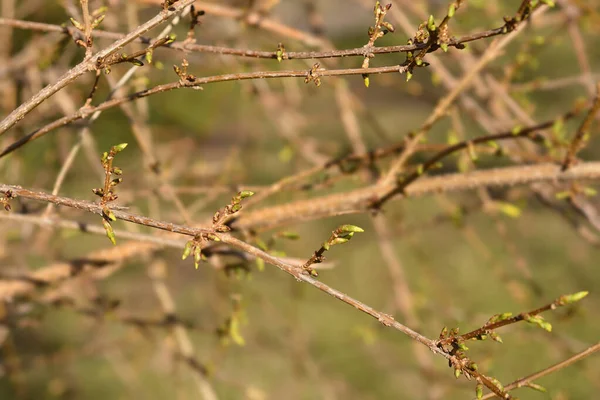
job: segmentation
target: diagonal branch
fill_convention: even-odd
[[[112,54],[145,33],[181,11],[196,0],[181,0],[174,5],[171,10],[163,10],[156,16],[140,26],[123,38],[118,40],[108,47],[100,51],[90,58],[85,60],[67,72],[59,78],[57,82],[49,84],[31,98],[9,114],[5,119],[0,122],[0,136],[25,117],[30,112],[51,96],[71,83],[87,72],[94,70],[103,59]]]

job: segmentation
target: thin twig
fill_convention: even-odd
[[[68,71],[55,82],[48,85],[30,99],[21,105],[0,122],[0,135],[1,135],[21,120],[30,112],[51,96],[87,72],[96,69],[98,64],[102,64],[102,60],[104,59],[145,33],[163,22],[194,2],[196,0],[181,0],[174,5],[171,10],[162,11],[156,16],[140,26],[126,36],[82,62]]]

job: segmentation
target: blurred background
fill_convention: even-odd
[[[4,301],[0,310],[0,399],[208,398],[210,392],[223,399],[473,399],[475,383],[455,378],[446,361],[394,330],[269,265],[264,266],[234,254],[215,254],[196,271],[191,260],[180,260],[185,238],[168,236],[176,245],[162,245],[120,237],[120,232],[165,238],[157,231],[116,221],[117,246],[112,246],[102,231],[100,217],[75,210],[15,199],[12,212],[0,214],[0,283],[23,283],[25,289]],[[321,167],[329,161],[354,153],[391,148],[421,126],[439,102],[482,56],[494,38],[470,42],[466,49],[428,54],[428,67],[416,68],[410,81],[400,74],[371,75],[368,89],[360,76],[323,79],[319,87],[300,78],[222,82],[203,86],[203,90],[177,89],[106,110],[90,124],[78,122],[56,129],[0,159],[0,182],[51,192],[62,169],[65,173],[59,195],[95,201],[91,189],[103,185],[100,154],[122,141],[130,144],[115,162],[124,171],[118,203],[139,214],[180,224],[203,225],[242,188],[260,193],[285,178],[314,169],[258,204],[249,204],[242,212],[366,186],[387,170],[391,157],[382,157],[366,168],[362,163]],[[330,251],[318,279],[434,339],[445,325],[465,332],[480,327],[495,313],[530,311],[568,293],[589,290],[591,294],[579,304],[544,314],[554,327],[551,333],[522,322],[498,331],[504,342],[473,342],[468,353],[484,372],[505,384],[552,365],[598,342],[600,327],[599,231],[595,221],[594,181],[454,193],[391,201],[376,218],[366,213],[287,223],[283,226],[247,232],[240,237],[277,255],[306,261],[339,224],[356,224],[366,231]],[[536,148],[503,143],[478,147],[476,161],[465,151],[449,157],[433,175],[525,163],[558,161],[586,112],[567,120],[560,117],[593,97],[600,66],[600,1],[559,0],[554,8],[541,7],[529,23],[482,72],[431,131],[410,164],[415,166],[449,143],[546,121],[555,121]],[[197,44],[275,52],[281,42],[287,51],[346,49],[365,46],[373,19],[374,0],[254,1],[195,2],[198,10],[207,10],[194,30]],[[4,116],[82,59],[85,52],[67,34],[40,29],[19,29],[0,19],[0,116]],[[316,61],[259,59],[161,48],[118,89],[115,98],[179,79],[171,67],[189,61],[188,73],[200,77],[239,72],[309,69]],[[521,387],[513,395],[528,399],[589,399],[600,390],[600,358],[595,355],[537,381],[548,393]],[[48,100],[0,138],[0,148],[83,106],[95,81],[91,72]],[[377,41],[375,46],[404,45],[431,13],[438,22],[447,14],[448,1],[397,1],[385,17],[396,29]],[[503,17],[514,16],[522,1],[469,1],[464,3],[449,24],[451,36],[458,37],[503,26]],[[2,17],[70,27],[69,17],[82,21],[79,1],[1,0]],[[156,1],[90,1],[90,9],[106,16],[98,29],[124,34],[161,11]],[[101,104],[133,65],[128,63],[112,66],[110,74],[101,76],[91,105]],[[362,57],[318,60],[325,69],[360,68]],[[399,65],[406,55],[393,53],[371,58],[371,66]],[[589,144],[579,156],[594,161],[600,153],[594,122]],[[172,28],[178,40],[185,40],[190,22],[188,15]],[[587,215],[569,203],[561,193],[578,193]],[[114,40],[97,37],[93,49],[102,49]],[[123,50],[130,55],[146,47],[138,42]],[[155,38],[167,23],[145,35]],[[68,274],[56,278],[51,272],[66,269]],[[87,222],[101,230],[80,229]]]

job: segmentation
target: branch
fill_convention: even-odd
[[[180,80],[176,82],[156,86],[150,89],[134,93],[128,96],[106,101],[95,107],[87,107],[80,109],[77,113],[63,117],[29,134],[6,147],[0,154],[1,158],[11,153],[27,143],[43,136],[53,130],[79,120],[84,119],[96,112],[118,106],[124,103],[146,97],[151,95],[185,87],[198,88],[203,85],[220,82],[259,79],[285,78],[289,77],[317,79],[321,77],[334,76],[393,73],[404,73],[407,69],[401,65],[372,68],[338,69],[328,70],[317,68],[308,71],[304,70],[269,71],[226,74],[198,78],[188,74],[189,80]]]
[[[600,179],[600,162],[588,162],[577,165],[566,171],[561,171],[560,165],[550,164],[542,164],[508,167],[461,173],[444,174],[433,177],[419,179],[405,188],[401,196],[406,197],[413,197],[443,192],[452,192],[476,189],[483,187],[498,187],[514,185],[524,185],[539,182],[569,181],[583,179]],[[233,224],[234,228],[243,229],[282,225],[294,221],[303,221],[344,214],[366,212],[384,196],[395,188],[395,184],[387,185],[380,184],[347,192],[333,194],[271,207],[241,215]]]
[[[48,85],[30,99],[21,105],[0,122],[0,135],[1,135],[26,116],[31,111],[41,104],[44,101],[85,73],[96,69],[98,64],[101,64],[103,59],[117,51],[146,32],[160,24],[172,16],[178,13],[196,0],[181,0],[174,5],[171,10],[166,10],[162,11],[155,17],[140,26],[123,38],[115,42],[111,45],[90,58],[85,60],[67,72],[59,78],[57,82]]]
[[[598,343],[569,358],[542,370],[523,378],[517,380],[505,386],[503,390],[508,391],[517,388],[527,386],[534,381],[545,376],[569,366],[574,363],[600,350],[600,343]],[[482,397],[482,399],[489,399],[494,397],[495,393],[489,393]]]

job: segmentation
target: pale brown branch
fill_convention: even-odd
[[[43,136],[54,129],[67,125],[78,120],[85,119],[93,113],[121,105],[121,104],[155,94],[186,87],[199,87],[203,85],[220,82],[259,79],[268,79],[293,77],[298,78],[306,78],[309,72],[305,70],[289,70],[285,71],[269,71],[242,73],[225,74],[198,78],[192,78],[188,81],[180,81],[156,86],[150,89],[135,93],[125,97],[108,100],[95,107],[88,107],[80,109],[77,113],[63,117],[31,133],[11,144],[0,153],[0,158],[7,155],[29,142]],[[373,68],[338,69],[328,70],[321,69],[317,70],[318,77],[372,74],[395,73],[404,73],[407,69],[399,64],[395,66],[389,66]]]
[[[517,380],[505,386],[504,387],[505,391],[508,391],[525,386],[534,381],[569,366],[578,361],[579,361],[600,350],[600,343],[598,343],[569,358],[542,370],[523,378]],[[482,399],[488,399],[493,398],[497,395],[490,393],[483,396]]]
[[[57,81],[48,85],[30,99],[11,112],[6,118],[0,122],[0,135],[1,135],[21,120],[31,111],[57,92],[87,72],[95,69],[97,64],[101,62],[106,57],[117,51],[143,34],[166,20],[194,2],[194,0],[181,0],[174,5],[171,11],[163,11],[148,21],[137,28],[126,36],[82,62],[62,75]]]
[[[570,181],[580,179],[600,179],[600,162],[589,162],[577,165],[562,173],[560,165],[550,164],[543,164],[523,166],[518,166],[476,171],[465,173],[444,174],[433,177],[419,179],[405,188],[403,196],[413,197],[444,192],[452,192],[476,189],[480,187],[497,187],[529,184],[537,182],[553,182]],[[350,213],[360,213],[368,211],[377,200],[396,187],[392,185],[377,185],[338,194],[328,195],[306,200],[302,200],[247,213],[234,222],[233,226],[242,229],[281,225],[296,221],[312,220],[325,217]]]

